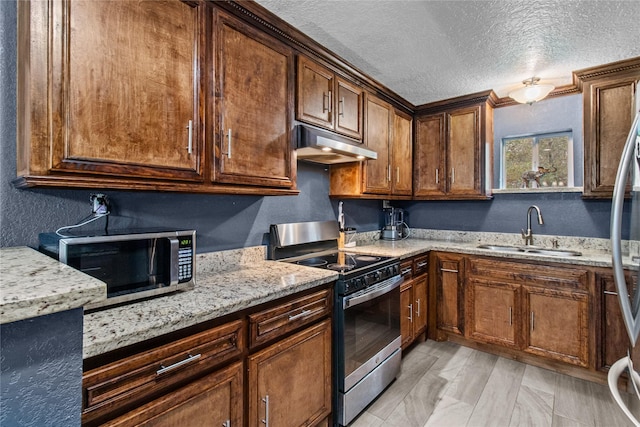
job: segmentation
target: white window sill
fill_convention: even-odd
[[[492,189],[492,194],[514,194],[537,193],[583,193],[583,187],[543,187],[541,188],[503,189]]]

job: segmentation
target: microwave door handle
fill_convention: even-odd
[[[171,260],[170,265],[170,285],[173,286],[178,284],[178,271],[179,265],[178,267],[179,255],[179,243],[178,239],[174,238],[168,238],[170,245],[170,256]]]

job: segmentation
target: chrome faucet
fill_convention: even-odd
[[[527,214],[527,229],[526,234],[524,228],[522,231],[522,237],[525,241],[525,245],[533,245],[533,236],[531,226],[531,212],[535,209],[537,213],[538,219],[538,224],[543,226],[544,222],[539,207],[535,205],[531,205],[528,209]]]

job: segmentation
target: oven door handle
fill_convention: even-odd
[[[343,307],[344,309],[355,306],[360,304],[371,300],[387,293],[399,287],[404,280],[402,276],[399,275],[387,280],[390,282],[385,286],[378,288],[377,287],[369,292],[351,297],[347,297],[343,299]]]

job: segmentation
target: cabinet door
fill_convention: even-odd
[[[376,160],[366,160],[364,170],[364,192],[376,194],[389,194],[391,189],[389,144],[390,140],[390,121],[392,112],[390,105],[371,96],[367,96],[365,107],[365,142],[368,148],[377,152],[378,156]]]
[[[588,323],[589,301],[588,294],[564,290],[523,286],[524,298],[524,322],[525,351],[534,354],[584,367],[588,367]]]
[[[292,120],[294,85],[293,73],[294,57],[291,49],[236,19],[220,11],[216,11],[216,84],[217,122],[214,180],[218,182],[292,188],[295,184],[295,165],[292,154]]]
[[[186,426],[219,427],[223,426],[234,427],[243,425],[242,378],[242,363],[237,363],[193,382],[188,385],[129,412],[125,415],[103,425],[112,427],[137,426],[150,426],[165,427]]]
[[[633,77],[614,79],[608,78],[586,85],[584,92],[584,148],[585,164],[584,195],[590,197],[611,198],[621,154],[635,114],[634,107],[635,103],[634,94],[640,74]]]
[[[444,184],[446,176],[444,172],[444,160],[443,156],[445,143],[445,118],[444,114],[438,114],[427,116],[416,118],[416,132],[414,156],[415,161],[413,190],[414,196],[443,196],[445,189]]]
[[[363,90],[359,87],[344,80],[339,77],[336,77],[337,94],[335,108],[336,112],[335,117],[335,129],[336,131],[362,141],[363,133]]]
[[[426,330],[427,323],[427,292],[428,278],[426,274],[415,279],[413,285],[414,316],[414,338]]]
[[[457,110],[447,114],[448,120],[448,130],[447,165],[448,193],[453,196],[478,194],[482,191],[481,176],[481,168],[483,164],[481,160],[480,107],[474,107]]]
[[[520,310],[519,285],[515,284],[475,279],[468,279],[469,291],[467,305],[468,309],[468,320],[469,337],[473,339],[514,348],[516,347],[516,316],[519,316]]]
[[[298,56],[297,79],[297,106],[296,119],[320,126],[333,131],[333,102],[332,102],[335,78],[333,72],[313,62],[302,56]]]
[[[392,193],[395,195],[412,195],[413,176],[412,174],[413,166],[412,127],[412,117],[396,111],[393,116],[392,143]]]
[[[249,399],[249,427],[259,427],[264,426],[295,427],[313,425],[328,416],[331,410],[331,326],[329,319],[304,330],[253,355],[248,357]]]
[[[48,7],[45,23],[33,24],[34,30],[52,31],[42,37],[49,43],[49,72],[46,64],[31,64],[31,97],[40,97],[28,101],[34,119],[29,128],[32,132],[31,151],[42,158],[48,172],[74,172],[76,181],[84,173],[122,177],[167,178],[196,181],[201,180],[203,153],[198,112],[200,101],[199,67],[201,62],[199,41],[203,6],[190,5],[180,1],[169,0],[154,2],[59,1],[32,5],[34,13],[42,7]]]
[[[412,280],[405,282],[401,285],[400,296],[400,322],[402,346],[403,349],[412,343],[414,336],[414,320],[413,281]]]
[[[464,330],[463,285],[462,279],[463,275],[463,258],[454,255],[442,254],[438,254],[436,258],[436,270],[437,274],[436,287],[437,308],[436,319],[436,326],[440,330],[462,335]]]
[[[599,308],[596,312],[598,316],[598,335],[596,368],[603,371],[608,371],[611,365],[621,358],[625,356],[630,348],[630,344],[621,312],[619,300],[613,276],[609,273],[604,274],[596,273],[596,288],[599,293],[600,299]],[[627,283],[632,283],[633,278],[638,276],[632,274],[632,272],[627,272]],[[635,361],[640,355],[640,346],[633,348]]]

